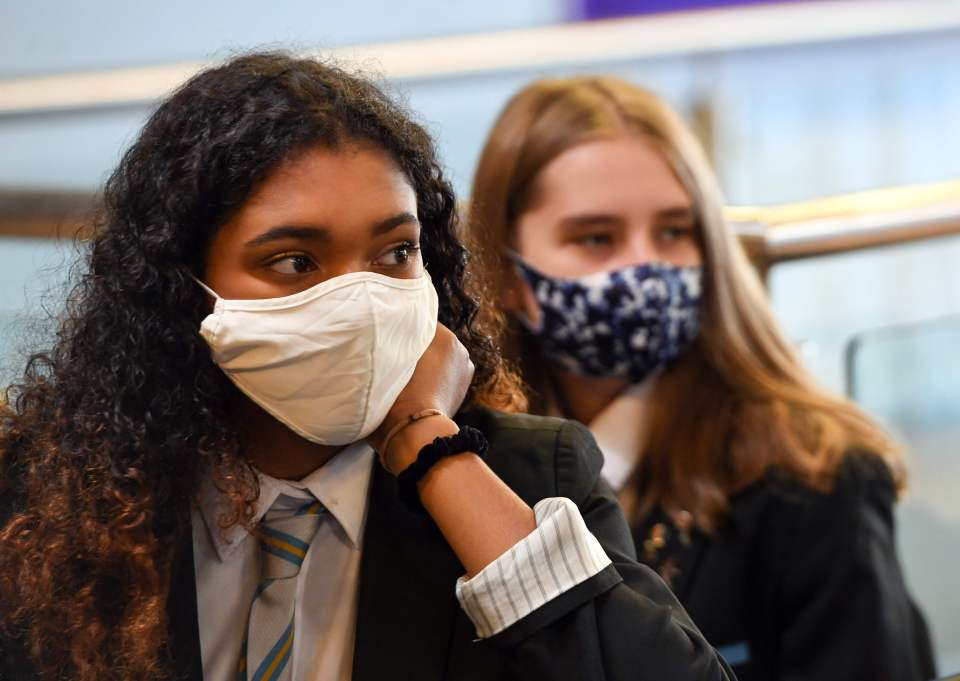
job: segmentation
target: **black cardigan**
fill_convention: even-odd
[[[476,642],[474,629],[456,601],[454,585],[464,569],[432,523],[405,510],[397,500],[395,479],[377,465],[374,471],[361,567],[353,678],[357,681],[402,681],[515,679],[519,681],[589,680],[682,681],[720,681],[734,677],[654,572],[636,562],[628,526],[612,492],[599,476],[602,458],[588,430],[574,422],[526,416],[512,416],[479,410],[460,420],[480,428],[490,440],[489,466],[530,505],[546,497],[566,496],[578,504],[588,526],[614,564],[488,640]],[[185,541],[171,589],[169,610],[171,625],[170,655],[180,680],[199,681],[202,677],[192,545]],[[0,679],[22,681],[33,677],[16,642],[6,641],[6,655],[0,649]]]
[[[821,495],[775,472],[732,499],[732,517],[713,539],[695,531],[683,533],[659,512],[635,528],[635,539],[640,559],[663,574],[702,633],[723,653],[741,681],[923,681],[935,677],[933,656],[925,621],[907,593],[895,551],[893,508],[896,496],[890,472],[878,457],[852,452],[845,457],[832,492]],[[666,545],[658,550],[650,533],[665,535]]]

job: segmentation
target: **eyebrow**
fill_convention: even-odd
[[[371,236],[379,236],[388,233],[400,226],[407,224],[414,224],[419,226],[419,220],[416,216],[408,212],[404,212],[375,224],[371,231]]]
[[[248,241],[243,246],[248,247],[255,247],[274,241],[289,239],[296,239],[316,241],[330,241],[330,229],[320,226],[304,226],[282,225],[270,229]],[[375,224],[371,230],[371,236],[378,236],[388,233],[401,225],[413,223],[419,225],[418,217],[408,212],[403,212]]]
[[[684,206],[680,206],[678,207],[670,208],[659,211],[655,214],[657,218],[663,220],[694,220],[696,217],[694,210],[692,208]]]
[[[320,227],[302,226],[279,226],[271,229],[246,242],[244,247],[253,247],[274,241],[286,239],[297,239],[319,241],[328,241],[330,237],[329,231],[325,228]]]
[[[598,225],[604,225],[622,222],[620,218],[614,215],[597,213],[595,214],[587,214],[575,215],[563,218],[561,221],[561,225],[572,227],[588,227]]]

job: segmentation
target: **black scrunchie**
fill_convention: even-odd
[[[470,426],[464,426],[453,436],[439,437],[421,449],[415,461],[401,472],[397,477],[399,498],[408,509],[417,513],[424,513],[425,510],[420,499],[417,484],[427,471],[441,459],[448,456],[471,452],[483,458],[487,454],[488,443],[482,432]]]

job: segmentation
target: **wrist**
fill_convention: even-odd
[[[382,456],[387,450],[392,439],[401,431],[417,421],[426,418],[437,416],[445,416],[445,414],[438,409],[428,408],[413,413],[403,419],[398,420],[389,425],[386,421],[382,425],[379,431],[384,434],[380,437],[375,436],[369,439],[378,453]]]
[[[426,512],[425,501],[434,496],[425,491],[429,488],[436,490],[438,481],[450,477],[443,472],[450,469],[465,470],[456,463],[475,461],[481,463],[488,450],[488,443],[482,432],[474,428],[468,426],[451,435],[438,437],[419,450],[414,461],[397,474],[398,493],[401,503],[414,513]],[[441,483],[438,488],[443,490],[445,486]],[[426,494],[426,498],[421,498],[421,494]]]
[[[459,432],[459,427],[451,418],[444,416],[437,416],[414,422],[401,430],[392,438],[382,456],[382,461],[386,469],[393,475],[397,475],[414,462],[422,448],[429,444],[439,437],[448,437]]]

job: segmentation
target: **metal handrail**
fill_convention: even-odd
[[[893,188],[765,208],[731,207],[726,209],[725,216],[740,237],[750,257],[763,273],[782,262],[960,234],[960,181],[935,184]]]

